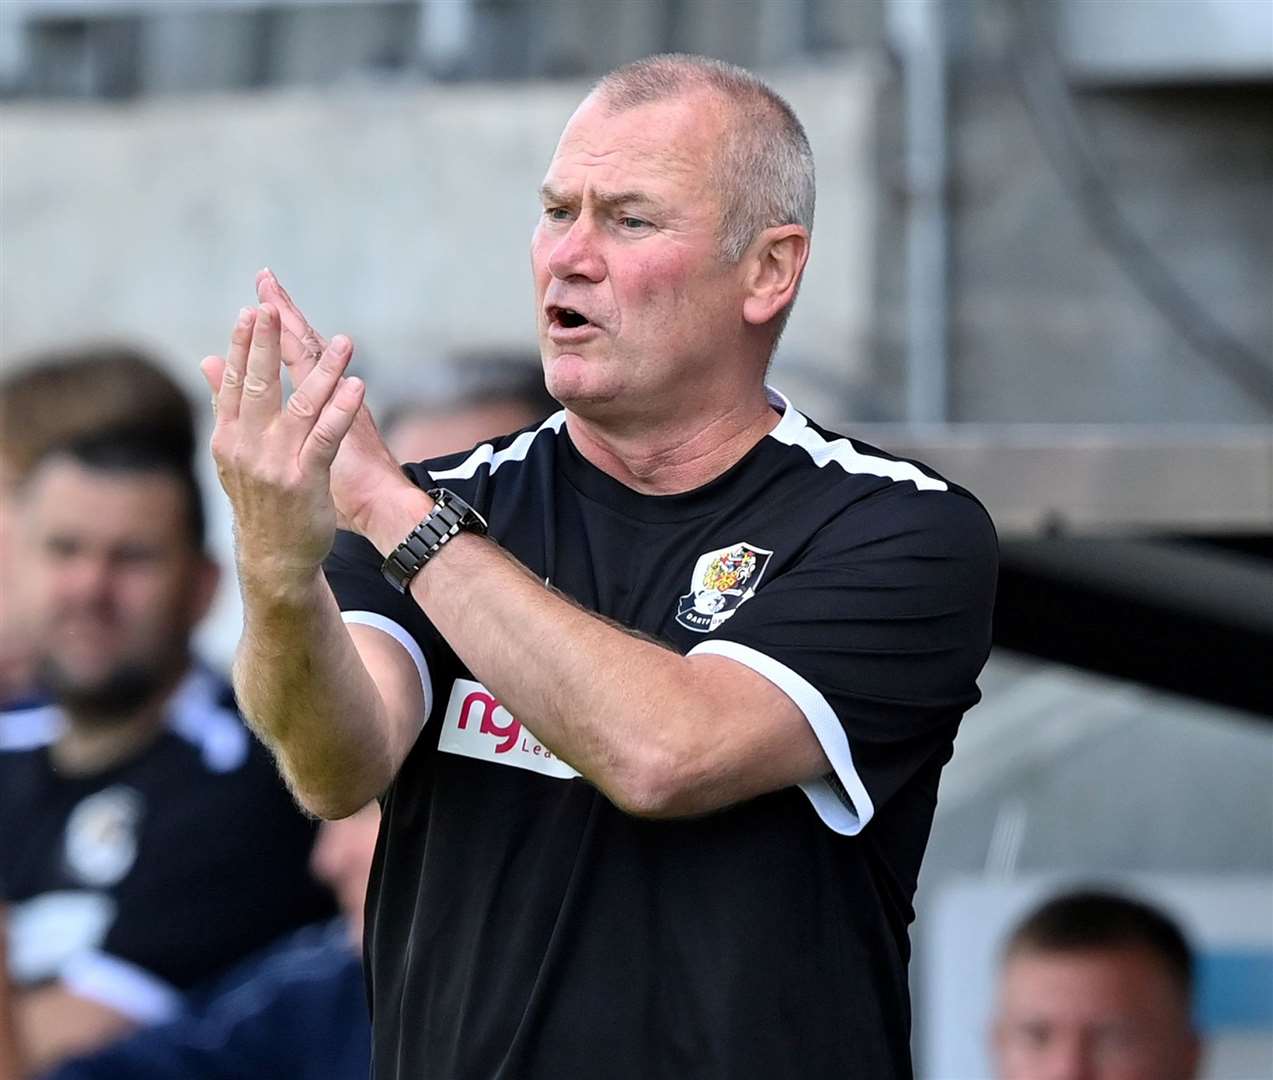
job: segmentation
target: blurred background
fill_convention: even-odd
[[[623,61],[665,50],[703,52],[753,68],[789,99],[809,131],[820,177],[814,254],[771,380],[821,423],[930,464],[982,497],[1000,528],[1003,562],[993,656],[947,772],[917,901],[913,984],[918,1075],[959,1079],[989,1075],[984,1049],[994,934],[1044,886],[1076,880],[1126,882],[1161,900],[1195,936],[1203,960],[1199,1013],[1209,1033],[1211,1078],[1273,1074],[1273,0],[2,0],[0,23],[0,354],[6,367],[41,349],[105,339],[153,348],[200,403],[199,359],[223,348],[237,308],[254,300],[254,271],[270,265],[321,331],[350,333],[374,405],[453,394],[456,354],[535,350],[528,249],[539,183],[562,125],[593,79]],[[230,582],[201,638],[209,657],[226,664],[238,633],[237,591]],[[219,553],[229,561],[228,520],[206,460]]]

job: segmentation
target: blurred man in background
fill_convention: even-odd
[[[452,392],[393,404],[381,414],[380,424],[385,443],[396,459],[402,462],[417,462],[468,449],[483,441],[521,429],[544,418],[558,409],[558,403],[547,394],[537,356],[491,352],[457,355],[445,367]]]
[[[219,571],[205,552],[203,506],[188,454],[165,433],[148,428],[102,432],[50,449],[30,467],[14,498],[19,603],[40,689],[52,704],[19,712],[0,755],[0,899],[9,905],[9,961],[15,1021],[23,1063],[32,1072],[175,1013],[183,992],[280,935],[331,910],[330,900],[305,872],[315,827],[297,811],[263,750],[243,727],[226,684],[193,659],[189,638],[213,599]]]
[[[365,900],[379,823],[379,808],[374,802],[347,819],[322,823],[311,859],[312,871],[334,892],[342,915],[337,921],[304,928],[249,959],[196,998],[181,1017],[140,1032],[100,1052],[65,1064],[49,1080],[348,1080],[364,1080],[370,1065],[370,1035],[361,960]],[[386,443],[401,460],[418,460],[467,449],[479,442],[539,421],[555,408],[533,358],[484,354],[457,357],[447,366],[454,392],[423,401],[399,403],[386,412],[383,427]]]
[[[132,425],[146,429],[153,439],[168,446],[176,457],[189,459],[194,449],[194,431],[188,398],[153,359],[132,347],[105,344],[63,349],[5,361],[6,374],[0,380],[0,708],[18,706],[35,695],[32,644],[22,614],[15,609],[23,566],[11,551],[17,516],[13,503],[15,490],[34,465],[51,447],[91,432]],[[0,726],[0,745],[5,732]]]
[[[1000,1080],[1191,1080],[1198,1075],[1202,1045],[1192,1023],[1193,965],[1191,951],[1181,930],[1167,915],[1146,903],[1104,891],[1077,891],[1054,897],[1032,912],[1011,933],[1003,949],[992,1041]]]

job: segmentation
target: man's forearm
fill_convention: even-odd
[[[655,722],[662,698],[678,699],[684,658],[650,641],[627,632],[550,590],[494,543],[465,536],[418,577],[412,594],[467,666],[512,714],[531,726],[536,737],[605,792],[612,802],[634,812],[652,812],[660,798],[658,780],[677,751],[670,745],[674,727]]]
[[[491,541],[462,533],[413,582],[412,595],[471,672],[550,749],[603,791],[614,804],[633,814],[662,817],[701,813],[820,775],[830,766],[798,708],[776,686],[720,657],[689,658],[617,626],[552,591]],[[388,524],[372,541],[388,549]]]
[[[234,684],[242,709],[252,727],[275,754],[284,775],[299,801],[314,813],[329,818],[346,816],[380,794],[388,785],[406,748],[399,747],[382,697],[352,641],[323,575],[318,570],[304,583],[283,589],[276,580],[243,578],[244,630],[234,662]]]

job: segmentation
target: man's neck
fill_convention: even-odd
[[[134,709],[125,717],[100,713],[78,708],[66,707],[67,727],[51,748],[52,762],[59,772],[72,776],[89,776],[103,772],[134,757],[153,741],[164,725],[169,701],[180,677],[168,682],[147,701]]]
[[[567,429],[576,448],[591,464],[638,493],[656,495],[678,494],[704,485],[730,469],[776,426],[780,418],[761,392],[760,396],[705,416],[698,415],[683,423],[620,430],[567,411]]]

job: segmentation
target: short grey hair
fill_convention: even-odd
[[[755,237],[765,228],[796,223],[812,233],[815,204],[814,160],[805,131],[789,104],[761,80],[741,67],[706,57],[674,53],[651,56],[620,67],[603,77],[592,90],[615,113],[701,90],[715,92],[728,108],[728,123],[721,150],[714,164],[716,185],[723,202],[718,231],[721,257],[727,262],[736,264]]]

